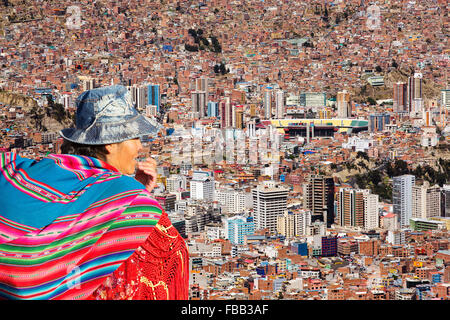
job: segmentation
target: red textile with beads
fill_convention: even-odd
[[[171,223],[166,213],[164,212],[157,224],[146,240],[113,274],[109,276],[101,286],[96,289],[88,299],[91,300],[123,300],[127,299],[140,300],[188,300],[188,294],[189,270],[188,251],[185,242]]]

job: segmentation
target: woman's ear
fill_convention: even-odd
[[[115,154],[117,150],[117,145],[119,145],[115,143],[113,144],[109,144],[105,145],[105,149],[107,150],[108,154]]]

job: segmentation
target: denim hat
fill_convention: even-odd
[[[79,144],[96,145],[100,145],[116,143],[148,135],[156,135],[162,126],[152,119],[147,118],[142,115],[134,108],[130,92],[124,86],[118,85],[97,88],[83,92],[76,100],[77,111],[76,112],[76,128],[67,128],[60,131],[60,135],[65,139]]]

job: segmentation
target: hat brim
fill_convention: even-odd
[[[112,123],[96,123],[91,127],[85,130],[74,128],[68,128],[64,129],[59,132],[62,137],[67,140],[78,144],[95,145],[101,145],[117,143],[145,136],[155,136],[164,127],[153,119],[147,118],[139,114],[131,119],[124,121]]]

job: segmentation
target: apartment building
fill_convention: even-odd
[[[288,189],[272,181],[265,181],[252,190],[253,198],[253,207],[256,226],[257,229],[263,229],[268,228],[272,233],[276,233],[277,221],[277,216],[282,215],[287,208],[287,201]]]

